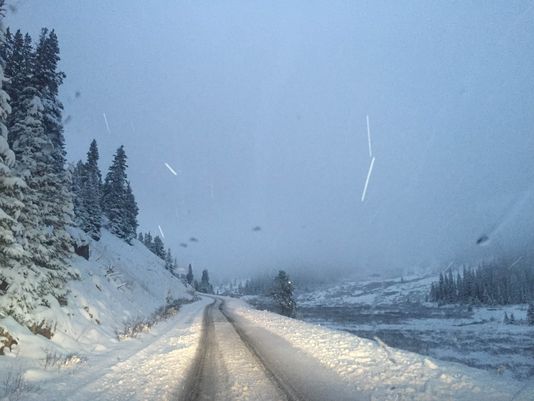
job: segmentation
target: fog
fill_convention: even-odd
[[[483,258],[525,254],[534,240],[534,3],[525,1],[480,2],[396,1],[271,1],[115,1],[30,0],[15,2],[16,11],[8,13],[7,25],[29,31],[36,39],[41,25],[56,29],[61,44],[62,68],[68,75],[61,93],[68,119],[65,129],[69,161],[83,158],[93,137],[98,141],[104,175],[115,149],[123,143],[129,159],[129,175],[140,209],[140,230],[165,233],[165,242],[177,253],[179,264],[209,269],[214,277],[246,276],[272,268],[351,272],[355,274],[473,262]],[[361,198],[370,163],[366,118],[369,116],[374,166],[363,203]]]

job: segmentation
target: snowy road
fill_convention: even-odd
[[[85,354],[80,362],[70,367],[43,367],[29,359],[20,362],[13,357],[1,361],[6,372],[23,369],[25,380],[31,385],[19,399],[30,401],[134,401],[157,400],[171,401],[232,400],[320,401],[367,400],[395,401],[474,400],[500,401],[504,400],[525,401],[534,399],[534,384],[521,382],[492,373],[391,348],[378,341],[374,341],[252,308],[243,301],[229,298],[202,296],[199,301],[182,306],[177,315],[153,327],[151,331],[119,342],[115,340],[94,344],[99,350]]]
[[[203,320],[203,331],[195,360],[182,390],[179,401],[222,400],[286,400],[291,401],[312,400],[359,400],[358,394],[348,390],[340,378],[309,355],[293,347],[283,339],[263,329],[247,323],[233,314],[225,308],[224,301],[215,297],[213,302],[205,308]]]

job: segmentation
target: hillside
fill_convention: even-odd
[[[193,299],[193,291],[185,287],[181,281],[165,270],[163,261],[152,253],[142,244],[134,239],[132,247],[103,229],[101,241],[94,241],[89,238],[83,238],[90,243],[90,260],[77,256],[72,257],[71,265],[81,279],[68,282],[69,293],[66,298],[66,305],[61,305],[54,299],[50,300],[50,308],[42,307],[35,311],[35,320],[44,322],[43,326],[51,328],[52,336],[48,339],[41,335],[33,335],[27,328],[20,325],[10,317],[0,318],[0,327],[17,341],[11,350],[5,347],[4,351],[7,356],[17,356],[19,363],[22,357],[34,360],[42,359],[54,352],[63,355],[74,353],[98,352],[105,351],[118,342],[118,335],[128,335],[127,329],[141,322],[155,319],[154,313],[159,309],[178,300],[189,301]],[[11,358],[1,358],[0,364],[9,364]]]

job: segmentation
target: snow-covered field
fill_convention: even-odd
[[[427,355],[444,360],[460,362],[470,366],[481,368],[522,379],[532,380],[534,373],[534,327],[525,325],[527,305],[515,305],[503,307],[472,307],[451,305],[438,307],[435,303],[424,302],[430,285],[437,277],[413,277],[403,279],[349,283],[311,292],[299,294],[297,301],[299,308],[299,317],[306,321],[324,325],[332,328],[344,330],[372,340],[375,336],[391,346]],[[505,311],[509,317],[513,313],[517,324],[505,324],[503,320]]]
[[[124,341],[119,341],[128,328],[140,323],[138,327],[143,328],[142,322],[156,319],[154,313],[169,302],[183,303],[193,301],[193,291],[185,287],[182,282],[164,269],[163,262],[137,241],[131,246],[104,230],[100,242],[91,241],[89,261],[79,257],[73,257],[72,264],[81,279],[69,282],[70,293],[67,298],[67,305],[52,304],[50,308],[46,308],[36,311],[39,320],[43,319],[53,328],[54,334],[50,339],[32,333],[9,317],[0,320],[0,327],[11,334],[18,343],[10,349],[3,349],[6,355],[0,358],[0,395],[12,392],[14,386],[27,387],[19,399],[30,399],[30,394],[39,393],[41,399],[68,399],[63,397],[42,398],[51,382],[55,392],[68,391],[72,388],[91,381],[91,373],[87,374],[88,366],[99,366],[100,372],[125,370],[133,361],[129,356],[136,354],[161,333],[167,333],[166,342],[156,346],[168,345],[169,351],[193,347],[188,351],[180,354],[184,359],[173,367],[173,375],[180,374],[180,366],[186,367],[188,356],[196,345],[194,338],[198,333],[198,322],[192,325],[187,319],[187,313],[180,313],[173,322],[157,324],[149,336],[150,340],[140,340],[128,338]],[[182,306],[183,310],[198,309],[200,304]],[[81,373],[82,378],[74,380],[75,372]],[[110,379],[115,388],[121,388],[115,380]],[[40,382],[46,378],[46,386]],[[125,359],[131,362],[119,363]]]

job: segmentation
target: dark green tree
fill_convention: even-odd
[[[530,325],[534,325],[534,302],[530,302],[532,303],[529,303],[527,311],[527,323]]]
[[[165,260],[165,253],[164,244],[162,240],[159,236],[160,235],[156,235],[153,242],[154,244],[154,248],[153,252],[159,257],[163,260]]]
[[[197,287],[198,287],[197,290],[204,293],[212,294],[213,292],[213,288],[209,281],[209,275],[208,270],[202,270],[201,280]]]
[[[293,294],[294,288],[293,284],[290,279],[289,275],[284,271],[280,270],[277,276],[274,278],[273,287],[271,291],[271,295],[276,306],[280,314],[290,317],[294,317],[296,313],[296,305]]]
[[[96,141],[93,140],[88,151],[86,163],[78,162],[73,172],[72,186],[74,194],[74,212],[78,226],[96,240],[100,240],[101,222],[102,218],[101,201],[101,187],[102,189],[101,174],[98,165],[99,156]]]
[[[124,240],[131,245],[131,241],[136,238],[137,220],[138,209],[126,174],[127,164],[127,158],[123,146],[120,146],[115,154],[111,165],[106,176],[102,189],[102,199],[101,204],[103,212],[108,220],[108,226],[111,232]]]
[[[186,276],[187,283],[190,285],[194,284],[193,283],[194,277],[192,269],[192,265],[190,263],[188,267],[188,272]]]

